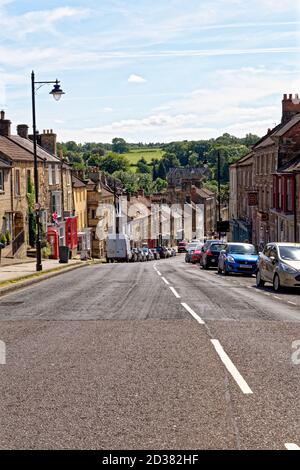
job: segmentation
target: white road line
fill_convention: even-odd
[[[291,301],[288,301],[288,303],[292,305],[297,306],[297,304]]]
[[[156,271],[159,276],[162,276],[161,272],[157,270]]]
[[[165,284],[169,285],[169,283],[165,277],[162,277],[162,279],[165,283]]]
[[[211,341],[215,348],[215,349],[221,360],[227,369],[241,389],[244,394],[250,394],[254,393],[252,391],[233,363],[232,362],[226,353],[218,340],[211,340]]]
[[[177,291],[176,291],[174,287],[169,287],[171,291],[172,291],[176,298],[180,298],[180,296]]]
[[[205,323],[186,303],[181,303],[181,304],[195,319],[199,324],[205,324]]]
[[[285,446],[287,450],[300,450],[300,447],[297,445],[293,443],[285,443]]]
[[[284,300],[282,298],[275,295],[274,294],[274,298],[278,299],[279,300]]]

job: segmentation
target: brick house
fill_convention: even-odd
[[[0,229],[2,233],[9,231],[13,240],[11,245],[5,249],[4,256],[22,257],[26,254],[27,246],[29,242],[29,225],[32,209],[28,203],[28,197],[29,181],[34,188],[34,165],[33,144],[28,135],[28,125],[17,125],[17,135],[12,135],[11,130],[11,121],[5,119],[5,114],[2,110],[0,117],[0,142],[1,174],[0,179],[2,189],[0,189]],[[56,155],[56,134],[44,131],[44,133],[38,136],[38,141],[47,147],[47,151],[38,144],[37,151],[39,186],[39,200],[42,209],[41,213],[42,231],[46,238],[48,228],[55,225],[55,229],[59,234],[61,244],[65,244],[65,236],[67,219],[73,216],[73,200],[71,174],[71,167],[60,160]],[[57,216],[54,224],[53,213]]]

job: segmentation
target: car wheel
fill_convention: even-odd
[[[281,288],[280,279],[278,275],[279,274],[275,274],[273,281],[273,290],[274,288],[275,292],[277,292],[281,291]]]
[[[256,276],[256,286],[259,287],[263,287],[265,285],[265,281],[261,278],[261,274],[259,270],[258,269]]]

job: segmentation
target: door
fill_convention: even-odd
[[[278,262],[278,255],[277,250],[275,246],[272,246],[270,249],[269,255],[266,262],[266,280],[270,282],[273,282],[274,273]]]

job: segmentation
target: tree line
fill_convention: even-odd
[[[123,185],[129,193],[133,193],[142,188],[147,195],[163,191],[167,186],[167,175],[170,169],[176,167],[198,167],[206,165],[211,176],[203,185],[215,191],[217,190],[217,161],[219,152],[221,161],[220,174],[222,198],[225,203],[228,198],[229,182],[229,166],[248,153],[253,145],[259,140],[258,136],[249,133],[243,138],[239,138],[226,133],[215,139],[192,141],[182,141],[167,143],[142,143],[134,144],[128,143],[122,138],[114,138],[111,144],[103,143],[90,143],[78,144],[72,141],[58,144],[58,149],[74,168],[80,170],[86,170],[90,167],[96,167],[121,181]],[[156,149],[156,147],[164,151],[161,159],[153,158],[149,163],[142,155],[135,166],[137,171],[133,172],[131,162],[124,154],[134,150]]]

